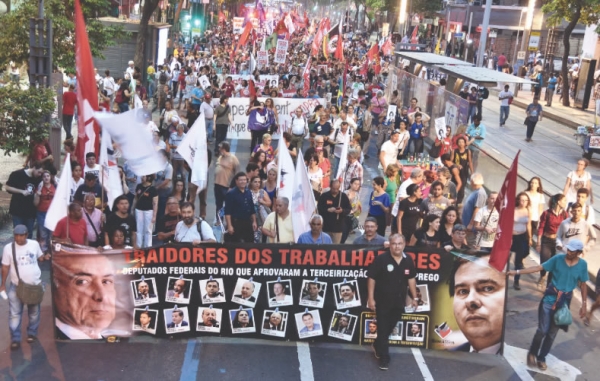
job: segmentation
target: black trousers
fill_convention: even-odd
[[[403,307],[399,304],[391,307],[386,305],[385,301],[376,300],[377,335],[374,344],[376,350],[381,358],[389,360],[389,336],[397,322],[400,320],[400,317],[403,312]]]
[[[75,115],[68,115],[64,114],[62,115],[63,119],[63,127],[66,133],[67,137],[67,139],[72,137],[72,123],[74,116]]]
[[[225,242],[237,242],[254,243],[254,231],[252,227],[252,223],[250,218],[246,219],[237,219],[231,218],[232,224],[235,233],[231,234],[226,233],[224,238]]]
[[[263,135],[269,131],[265,130],[253,131],[255,130],[251,131],[251,152],[256,146],[257,145],[262,143],[262,141]]]
[[[529,119],[528,118],[526,124],[527,128],[526,139],[531,139],[535,129],[537,122],[538,121],[532,121]]]
[[[217,124],[216,127],[215,149],[215,152],[219,152],[217,148],[220,142],[226,140],[229,125],[225,124]]]

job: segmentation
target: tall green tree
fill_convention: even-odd
[[[55,110],[55,94],[53,89],[39,89],[31,88],[26,91],[15,86],[7,86],[5,87],[0,87],[0,144],[6,156],[12,153],[30,154],[30,142],[40,141],[48,136],[49,124],[45,122],[45,117],[50,114]]]
[[[21,62],[27,61],[29,57],[29,19],[38,17],[38,0],[24,0],[15,11],[0,16],[0,23],[2,30],[0,34],[0,67],[5,67],[10,61]],[[74,41],[74,0],[44,0],[44,7],[45,17],[51,19],[53,24],[53,64],[63,69],[74,69],[75,56]],[[82,0],[81,2],[89,38],[91,51],[93,56],[103,58],[102,52],[107,47],[117,42],[119,37],[122,32],[122,28],[103,25],[97,18],[108,15],[110,10],[110,2],[106,0]]]
[[[546,15],[546,24],[550,27],[555,27],[561,25],[563,20],[569,22],[564,30],[563,39],[563,44],[564,50],[562,60],[562,66],[561,70],[563,81],[562,87],[564,92],[569,93],[568,58],[570,51],[570,38],[575,26],[579,23],[589,26],[598,23],[600,15],[600,0],[549,0],[546,4],[542,6],[542,10]],[[570,106],[570,96],[563,96],[563,106]],[[600,31],[600,27],[598,27],[596,32]]]
[[[443,3],[442,0],[414,0],[412,4],[412,12],[422,14],[426,18],[430,18],[434,17],[436,13],[442,10]]]

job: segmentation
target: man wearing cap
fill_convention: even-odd
[[[554,321],[554,314],[566,304],[568,308],[573,295],[573,290],[579,285],[581,289],[581,295],[582,305],[579,312],[581,319],[586,317],[587,286],[588,276],[587,262],[579,256],[583,253],[584,243],[577,239],[573,239],[566,245],[567,253],[555,255],[541,265],[519,270],[507,271],[510,276],[524,274],[537,273],[544,270],[553,274],[552,280],[545,292],[538,309],[538,326],[527,356],[527,363],[529,367],[537,367],[543,371],[547,369],[546,358],[552,346],[559,328],[567,328],[563,326],[557,326]]]
[[[594,245],[596,241],[596,237],[595,228],[583,218],[583,205],[577,202],[573,204],[572,203],[570,212],[572,217],[568,218],[561,222],[556,235],[556,247],[558,251],[563,251],[563,249],[570,241],[575,239],[583,242],[585,246],[583,250],[585,255]]]
[[[9,305],[9,327],[11,335],[11,349],[15,350],[19,348],[21,339],[21,323],[24,305],[17,296],[16,289],[20,281],[33,285],[37,285],[41,283],[41,270],[37,262],[50,259],[50,254],[44,255],[37,241],[28,239],[28,228],[24,225],[18,225],[13,229],[14,243],[7,244],[4,248],[2,258],[2,263],[0,292],[6,291],[8,295]],[[27,306],[28,311],[29,325],[27,331],[27,342],[32,343],[36,340],[37,333],[40,322],[40,304]],[[6,285],[6,280],[10,275],[10,283],[7,290]],[[18,275],[17,274],[15,264],[15,258],[17,259]]]
[[[134,66],[135,64],[133,60],[130,60],[128,63],[128,67],[126,68],[125,73],[125,74],[130,76],[129,77],[131,80],[135,71]]]
[[[203,114],[205,119],[205,125],[207,140],[212,143],[213,134],[214,114],[214,110],[211,104],[212,96],[209,92],[206,92],[204,99],[200,107],[200,114]],[[189,127],[192,128],[191,124]]]
[[[177,152],[177,148],[185,137],[184,128],[184,124],[179,124],[176,131],[170,135],[169,142],[168,142],[171,149],[172,157],[173,175],[173,179],[172,183],[174,184],[179,174],[181,176],[185,184],[185,188],[187,189],[187,185],[188,180],[187,171],[184,166],[185,159]]]

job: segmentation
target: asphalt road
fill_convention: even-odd
[[[24,343],[19,351],[11,351],[7,325],[8,303],[0,299],[0,326],[5,331],[0,337],[0,380],[121,380],[133,378],[144,380],[249,380],[266,379],[311,381],[316,380],[352,380],[361,379],[382,380],[403,378],[416,380],[597,380],[600,373],[600,340],[597,334],[600,321],[594,317],[591,327],[585,327],[577,317],[567,333],[560,331],[548,361],[549,370],[543,373],[525,366],[525,354],[537,326],[537,307],[542,293],[536,289],[533,275],[524,275],[521,281],[521,291],[509,290],[504,356],[483,355],[397,348],[392,349],[392,360],[389,372],[380,371],[369,347],[344,344],[280,342],[262,340],[213,337],[187,340],[138,337],[116,343],[94,342],[56,342],[53,337],[51,296],[48,292],[42,305],[42,321],[38,343],[31,345]],[[520,138],[524,131],[521,122],[522,110],[513,108],[513,116],[507,125],[506,138],[498,137],[493,122],[497,120],[497,112],[491,101],[485,108],[484,121],[489,127],[489,144],[507,158],[516,147],[529,148]],[[567,132],[553,122],[546,120],[539,124],[536,134],[544,135],[563,134],[559,141],[567,141]],[[365,170],[365,185],[360,196],[366,201],[370,192],[369,182],[377,173],[372,170]],[[235,149],[239,158],[248,158],[249,148],[243,140]],[[563,167],[571,167],[577,155],[572,152],[558,152],[565,157]],[[211,221],[214,216],[214,200],[212,189],[209,193],[207,220]],[[367,167],[376,168],[375,147],[371,145]],[[43,280],[49,282],[49,266],[43,264]],[[575,297],[571,309],[575,315],[581,304]],[[535,254],[526,259],[526,266],[535,265]],[[552,174],[562,173],[564,169],[551,167]],[[536,162],[526,165],[525,171],[536,168]],[[492,135],[504,142],[502,146],[493,142]],[[538,162],[537,166],[545,167],[545,162]],[[594,173],[600,167],[594,163]],[[243,168],[248,160],[241,160]],[[208,179],[213,176],[212,167]]]

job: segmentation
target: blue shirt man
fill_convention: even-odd
[[[486,127],[481,123],[481,119],[479,115],[475,115],[473,118],[473,123],[467,128],[466,133],[469,137],[468,145],[470,146],[472,145],[478,148],[480,148],[485,138],[486,132]]]
[[[330,236],[322,231],[323,223],[323,218],[319,215],[313,215],[310,221],[310,226],[311,230],[307,232],[301,234],[297,242],[299,244],[333,244],[332,240]]]

